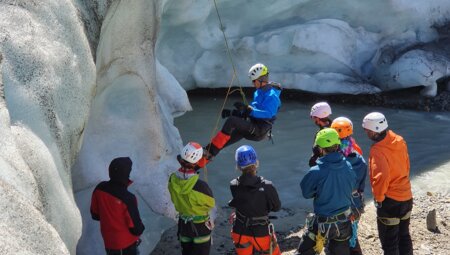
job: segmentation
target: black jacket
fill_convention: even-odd
[[[267,216],[271,211],[275,212],[281,209],[281,203],[276,190],[270,181],[266,180],[262,177],[244,174],[230,182],[230,187],[233,198],[229,203],[229,206],[236,209],[236,219],[233,225],[233,232],[238,234],[259,237],[268,235],[268,221]]]

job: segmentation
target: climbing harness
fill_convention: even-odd
[[[195,216],[183,215],[179,215],[179,218],[184,221],[185,225],[186,223],[192,221],[194,223],[202,223],[209,220],[210,216],[209,215],[201,216]]]
[[[336,236],[339,237],[340,233],[338,224],[351,220],[352,212],[350,208],[345,211],[336,215],[327,217],[319,216],[312,214],[312,213],[307,215],[306,220],[307,236],[313,241],[315,241],[315,245],[313,248],[316,253],[319,254],[321,253],[329,237],[331,229],[334,227],[337,233]],[[318,229],[316,234],[313,232],[314,224],[317,224]],[[334,240],[340,241],[344,241],[349,238],[341,239],[334,238]]]
[[[192,243],[199,244],[207,242],[210,240],[212,241],[212,238],[210,234],[208,235],[200,236],[196,227],[195,224],[201,223],[205,223],[206,227],[209,229],[207,225],[206,224],[210,219],[210,215],[200,216],[195,216],[183,215],[179,214],[179,219],[181,219],[184,224],[189,224],[192,230],[195,234],[197,236],[193,237],[190,237],[184,236],[180,234],[180,230],[182,226],[179,222],[179,225],[177,235],[179,238],[180,242],[185,243]]]
[[[185,243],[190,243],[201,244],[209,241],[210,239],[211,241],[211,235],[206,235],[204,236],[192,237],[180,236],[180,242]]]
[[[241,222],[246,227],[256,226],[261,225],[267,225],[271,222],[269,222],[269,218],[268,216],[252,217],[248,217],[242,214],[238,211],[236,209],[236,217],[235,219]]]
[[[248,217],[236,210],[234,220],[242,223],[242,227],[249,228],[253,231],[252,226],[263,226],[267,225],[270,239],[269,250],[263,250],[261,246],[258,242],[256,238],[253,232],[253,238],[259,250],[255,251],[254,255],[255,254],[268,254],[273,255],[273,250],[276,246],[277,242],[274,229],[274,225],[269,221],[269,216],[252,217]],[[251,242],[241,243],[242,234],[240,234],[238,241],[235,245],[236,248],[246,248],[250,246]]]
[[[377,217],[379,221],[383,224],[388,226],[399,225],[401,220],[405,220],[409,219],[411,215],[411,211],[410,211],[404,215],[404,216],[400,218],[392,217]]]
[[[351,198],[352,206],[352,214],[353,220],[359,220],[359,219],[364,211],[364,199],[362,193],[361,193],[357,191],[353,191],[352,194]],[[359,199],[361,201],[362,207],[360,208],[359,209],[356,205],[355,199]]]

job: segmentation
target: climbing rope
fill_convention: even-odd
[[[240,84],[237,74],[236,68],[233,60],[231,52],[229,47],[228,40],[225,33],[223,24],[218,8],[216,0],[213,0],[215,9],[216,11],[220,26],[220,29],[222,32],[226,48],[227,55],[230,62],[232,66],[233,72],[232,78],[230,83],[229,84],[227,92],[224,100],[220,110],[214,127],[211,133],[209,141],[211,141],[213,137],[217,131],[221,117],[221,113],[225,107],[227,101],[229,96],[233,93],[237,91],[239,91],[241,96],[244,103],[245,104],[247,104],[247,101],[241,85]],[[237,89],[231,90],[233,83],[236,78],[237,82],[239,88]],[[204,178],[207,183],[208,179],[207,175],[208,171],[206,165],[204,168]],[[212,145],[209,145],[207,149],[208,153],[210,150],[210,146]]]
[[[229,87],[222,105],[221,108],[220,113],[224,109],[225,105],[230,94],[231,89],[231,85],[233,82],[235,77],[235,73],[232,77]],[[217,131],[221,117],[220,114],[217,117],[216,122],[210,136],[209,140],[210,142]],[[204,168],[204,177],[206,182],[208,182],[207,173],[208,171],[206,165]],[[208,153],[210,151],[210,147],[211,145],[210,143],[207,149]]]
[[[225,33],[223,23],[218,9],[216,0],[213,0],[215,8],[218,18],[220,25],[220,29],[222,32],[226,48],[226,51],[230,62],[232,66],[233,72],[234,77],[236,77],[239,90],[245,104],[247,104],[246,98],[241,86],[238,78],[236,69],[232,56],[231,52],[229,47],[228,40]],[[230,87],[232,84],[233,83],[230,83]]]

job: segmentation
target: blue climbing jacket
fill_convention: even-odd
[[[367,174],[368,170],[367,169],[367,164],[362,156],[357,153],[351,153],[346,157],[347,161],[351,163],[354,173],[355,171],[356,177],[356,188],[355,190],[359,193],[363,193],[364,191],[365,185],[365,181]],[[363,206],[363,202],[361,196],[353,196],[353,202],[355,207],[359,209],[364,207]]]
[[[253,109],[250,114],[250,118],[251,117],[259,119],[264,119],[272,122],[274,121],[279,108],[281,106],[281,102],[280,98],[281,90],[278,86],[272,86],[270,82],[269,84],[256,90],[254,93],[254,98],[250,105],[251,105]]]
[[[334,152],[321,157],[316,161],[317,165],[310,168],[307,174],[305,175],[300,184],[303,196],[308,199],[313,197],[314,213],[319,216],[328,217],[336,215],[345,211],[351,206],[351,201],[352,192],[356,187],[356,176],[350,164],[340,152]]]

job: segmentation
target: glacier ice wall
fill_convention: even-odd
[[[0,118],[2,138],[0,146],[0,190],[1,211],[0,222],[0,249],[3,254],[74,254],[78,240],[81,234],[81,216],[74,199],[71,176],[71,167],[77,155],[81,142],[81,137],[89,111],[95,83],[95,69],[88,43],[75,7],[71,1],[1,1],[0,6],[0,39],[1,79]]]
[[[238,71],[238,80],[234,85],[250,86],[246,72],[250,66],[256,62],[262,62],[267,64],[274,80],[280,81],[285,87],[320,93],[343,93],[347,94],[370,93],[388,90],[418,86],[425,86],[424,94],[433,96],[436,92],[436,81],[441,78],[450,75],[450,54],[448,50],[444,53],[439,49],[445,49],[448,44],[448,34],[442,34],[439,27],[450,27],[450,2],[445,0],[427,1],[394,1],[390,0],[372,1],[344,0],[339,2],[310,0],[296,1],[285,0],[275,1],[242,1],[223,0],[217,2],[223,26],[234,61]],[[157,56],[182,85],[186,89],[201,87],[227,87],[232,75],[232,68],[227,55],[223,37],[213,1],[207,0],[189,1],[170,1],[164,8],[162,15],[161,35],[158,41]]]
[[[132,178],[136,181],[131,190],[137,194],[146,229],[142,251],[150,251],[161,230],[169,223],[161,214],[174,216],[165,186],[168,172],[178,167],[174,156],[182,144],[172,118],[192,109],[184,90],[199,87],[225,87],[231,79],[231,71],[213,4],[211,0],[161,1],[142,0],[124,1],[102,0],[5,0],[0,2],[0,120],[2,139],[0,143],[0,212],[0,252],[8,254],[75,254],[78,240],[78,253],[85,254],[103,249],[98,227],[88,216],[90,193],[97,182],[107,179],[107,166],[113,157],[127,155],[134,160]],[[344,0],[338,2],[329,0],[275,1],[260,0],[242,1],[221,0],[217,1],[238,73],[239,85],[247,84],[246,70],[257,61],[269,65],[273,79],[282,82],[285,87],[320,93],[368,93],[414,86],[425,86],[424,94],[435,95],[436,80],[449,75],[449,54],[445,47],[445,35],[440,28],[449,26],[450,2],[446,0],[424,1],[389,0],[373,1]],[[78,209],[72,193],[75,189]]]
[[[163,216],[175,216],[174,208],[170,201],[167,186],[169,172],[175,171],[178,167],[175,156],[179,152],[182,142],[178,131],[173,124],[173,117],[191,109],[186,92],[165,68],[156,60],[154,52],[159,26],[160,1],[135,0],[133,1],[115,1],[110,6],[102,26],[101,33],[96,55],[97,77],[97,87],[79,156],[73,169],[73,180],[78,203],[83,217],[83,234],[78,246],[78,254],[102,253],[103,247],[98,224],[91,219],[89,211],[90,195],[94,187],[102,180],[108,180],[108,166],[111,160],[120,156],[129,156],[133,162],[131,177],[134,182],[129,189],[137,195],[139,207],[146,228],[140,250],[144,254],[150,253],[163,230],[172,222]]]

